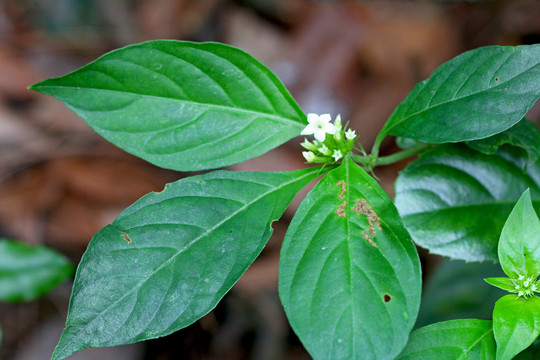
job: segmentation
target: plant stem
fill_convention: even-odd
[[[371,155],[375,157],[378,157],[379,151],[380,146],[386,135],[384,133],[380,132],[377,136],[375,140],[371,151]]]
[[[420,144],[412,148],[393,154],[388,156],[377,158],[374,165],[386,165],[394,163],[416,154],[417,154],[428,147],[424,144]]]
[[[354,162],[364,165],[367,165],[372,161],[370,156],[364,156],[350,153],[349,155]]]
[[[421,144],[412,148],[384,157],[376,158],[374,153],[370,154],[372,155],[365,156],[354,154],[350,154],[353,161],[360,164],[365,165],[369,167],[371,166],[388,165],[399,161],[416,154],[427,148],[427,145]]]

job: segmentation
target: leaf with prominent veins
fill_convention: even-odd
[[[381,132],[381,136],[388,134],[409,138],[431,143],[459,142],[480,139],[502,132],[519,122],[540,97],[540,44],[534,45],[511,47],[491,46],[468,51],[447,62],[434,71],[430,78],[418,84],[397,108],[391,116]]]
[[[405,345],[417,315],[420,299],[421,279],[419,259],[415,249],[392,202],[374,179],[347,156],[340,167],[331,171],[319,182],[302,203],[288,229],[281,254],[279,288],[281,299],[292,327],[308,351],[314,359],[394,359]]]
[[[125,344],[166,335],[191,324],[210,311],[232,286],[259,254],[272,232],[271,222],[279,218],[294,196],[303,186],[318,176],[320,167],[292,172],[230,172],[220,171],[184,179],[168,185],[162,192],[146,195],[119,215],[117,219],[94,236],[78,268],[65,329],[52,359],[62,359],[83,348]]]
[[[528,165],[526,171],[523,170],[528,161],[527,155],[519,149],[511,147],[503,147],[495,155],[488,155],[477,152],[462,144],[444,144],[428,150],[401,172],[396,182],[396,194],[395,203],[414,241],[419,245],[436,254],[469,261],[497,260],[497,244],[504,224],[513,207],[525,189],[530,188],[533,206],[540,210],[540,161]]]
[[[196,43],[165,40],[160,40],[130,46],[113,51],[74,72],[59,78],[49,79],[33,85],[31,89],[53,96],[62,101],[89,124],[96,132],[123,149],[159,166],[183,171],[216,168],[233,164],[260,155],[298,135],[305,126],[306,117],[278,78],[259,62],[241,50],[218,43]]]

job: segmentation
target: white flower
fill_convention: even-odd
[[[348,129],[345,134],[345,135],[348,140],[352,140],[356,137],[356,133],[355,130],[349,129]]]
[[[315,160],[315,154],[313,152],[309,151],[303,151],[302,153],[307,162],[311,162]]]
[[[518,280],[522,280],[526,277],[523,275],[519,275],[518,278]]]
[[[335,160],[336,161],[337,161],[343,157],[343,156],[340,150],[334,150],[334,154],[333,152],[332,156]]]
[[[331,153],[327,146],[323,144],[319,149],[318,149],[321,154],[326,155],[327,155],[327,156],[331,154]]]
[[[331,122],[330,124],[331,118],[330,114],[325,114],[319,115],[312,113],[308,113],[307,118],[309,124],[302,130],[301,135],[313,135],[318,141],[323,142],[325,139],[327,133],[332,135],[336,133],[336,128]]]

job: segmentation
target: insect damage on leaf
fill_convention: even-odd
[[[337,209],[336,212],[339,217],[346,217],[345,207],[346,205],[346,201],[342,201],[344,202],[340,204]]]
[[[127,233],[123,232],[122,232],[124,240],[128,243],[132,243],[132,241],[130,237],[129,237]]]
[[[362,235],[367,242],[374,247],[378,246],[373,242],[375,236],[376,230],[381,230],[380,219],[378,216],[365,199],[356,200],[354,207],[352,209],[358,216],[365,215],[369,223],[368,232],[362,230]]]
[[[387,303],[393,298],[388,294],[384,294],[383,299],[384,302]]]
[[[341,187],[341,191],[339,195],[338,196],[339,199],[343,199],[345,198],[346,186],[346,182],[344,180],[340,180],[337,184],[336,182],[336,186],[340,186]]]

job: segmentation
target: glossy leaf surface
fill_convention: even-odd
[[[448,320],[473,318],[478,319],[491,319],[494,305],[500,297],[506,295],[504,291],[484,283],[485,276],[505,276],[499,264],[488,262],[467,262],[455,260],[444,259],[439,266],[430,272],[422,293],[422,300],[418,317],[415,327],[420,327]]]
[[[62,255],[51,249],[44,246],[32,246],[11,240],[4,239],[0,241],[0,301],[9,302],[18,302],[34,300],[51,291],[58,285],[72,276],[74,268],[70,261]]]
[[[94,236],[78,268],[68,314],[67,324],[52,359],[62,359],[77,351],[87,347],[99,347],[130,343],[166,335],[191,324],[210,311],[258,256],[272,232],[271,223],[280,217],[298,190],[319,175],[319,167],[293,172],[234,172],[218,171],[199,176],[189,177],[167,185],[162,192],[148,194],[122,212],[112,224],[104,228]]]
[[[525,189],[529,188],[533,205],[536,209],[540,209],[540,161],[527,167],[527,172],[523,170],[528,159],[521,149],[506,146],[493,155],[488,155],[477,152],[462,144],[448,144],[435,147],[425,152],[402,172],[396,182],[396,194],[395,203],[408,229],[416,243],[434,253],[450,257],[472,261],[492,260],[497,261],[497,246],[500,234],[505,222],[513,207]]]
[[[240,162],[258,156],[298,135],[305,125],[305,116],[278,78],[259,62],[241,50],[223,44],[182,42],[167,40],[158,40],[134,45],[113,51],[74,72],[59,78],[49,79],[33,85],[31,89],[53,96],[63,102],[89,124],[93,129],[112,143],[133,154],[162,167],[183,171],[216,168]]]
[[[508,292],[515,293],[519,292],[516,290],[514,282],[510,278],[504,277],[491,277],[493,278],[488,278],[484,279],[487,283],[491,285],[499,288]]]
[[[523,119],[508,130],[485,139],[467,142],[467,145],[478,151],[491,155],[496,153],[497,151],[502,145],[507,144],[523,148],[528,154],[530,163],[533,163],[537,161],[540,156],[540,131],[535,124],[525,119]]]
[[[314,359],[394,359],[405,345],[416,318],[420,301],[421,273],[418,256],[409,236],[392,202],[376,181],[347,157],[340,167],[329,172],[308,195],[299,208],[287,232],[281,253],[279,287],[280,297],[292,327],[308,351]]]
[[[418,84],[401,104],[396,109],[383,129],[383,133],[415,139],[431,143],[457,142],[484,138],[506,130],[521,120],[528,110],[533,106],[540,96],[540,45],[511,47],[491,46],[468,51],[447,62],[434,71],[430,78]]]
[[[527,277],[533,275],[535,279],[540,273],[540,221],[532,205],[530,191],[526,190],[520,198],[510,214],[503,228],[500,239],[498,249],[499,260],[502,268],[509,277],[517,279],[520,275]]]
[[[473,319],[460,319],[436,323],[416,330],[411,335],[409,342],[398,359],[401,360],[423,360],[427,359],[448,360],[464,359],[471,360],[490,360],[495,359],[495,341],[493,336],[492,323],[491,321]]]
[[[497,345],[497,360],[507,360],[511,359],[516,355],[531,345],[538,336],[540,332],[540,297],[534,296],[526,299],[515,295],[506,295],[496,302],[493,314],[493,329]]]

